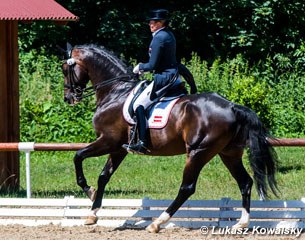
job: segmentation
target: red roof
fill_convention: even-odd
[[[0,0],[0,20],[47,20],[70,21],[74,21],[78,20],[78,17],[74,15],[59,4],[53,0]]]

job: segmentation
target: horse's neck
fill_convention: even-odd
[[[128,95],[135,83],[121,81],[117,78],[126,74],[127,72],[126,68],[120,63],[118,59],[105,52],[99,56],[101,61],[96,61],[95,58],[88,57],[86,63],[90,79],[93,86],[97,86],[96,99],[97,107],[108,104],[114,102],[120,102],[125,101]]]
[[[96,91],[96,101],[97,107],[104,106],[109,106],[109,104],[115,103],[115,105],[124,103],[128,95],[131,91],[133,88],[135,84],[130,82],[120,82],[119,80],[114,82],[114,83],[104,87],[100,88]]]

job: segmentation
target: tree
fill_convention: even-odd
[[[151,39],[151,34],[145,20],[150,10],[156,8],[167,8],[171,14],[171,26],[177,38],[177,52],[178,58],[189,58],[192,52],[196,52],[201,57],[211,62],[218,57],[224,58],[233,57],[240,53],[253,61],[264,59],[268,56],[273,56],[278,53],[292,55],[301,45],[305,38],[305,2],[301,0],[259,0],[255,1],[247,0],[212,0],[206,1],[200,0],[186,1],[166,1],[157,0],[153,2],[147,2],[136,0],[131,2],[120,0],[86,0],[58,0],[58,2],[80,17],[80,22],[70,23],[65,27],[59,27],[34,23],[30,25],[23,25],[20,29],[20,33],[23,50],[44,46],[52,51],[56,45],[65,46],[66,41],[76,44],[95,43],[99,45],[103,45],[109,49],[124,55],[127,59],[131,58],[143,61],[147,56],[147,47]]]

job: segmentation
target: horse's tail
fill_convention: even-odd
[[[267,141],[268,134],[262,123],[259,119],[255,112],[250,109],[246,107],[235,104],[232,109],[236,117],[238,122],[241,127],[240,130],[244,136],[247,140],[249,147],[249,158],[251,167],[254,173],[254,179],[256,184],[256,188],[261,199],[268,198],[267,189],[268,191],[268,185],[276,197],[278,192],[277,183],[275,179],[275,174],[277,167],[278,160],[277,155],[270,143]]]

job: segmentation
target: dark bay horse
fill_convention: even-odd
[[[249,159],[259,196],[263,199],[268,196],[269,188],[276,196],[277,188],[275,176],[277,161],[276,154],[267,139],[267,132],[256,114],[248,108],[231,102],[215,93],[202,93],[183,96],[177,102],[173,108],[167,125],[162,129],[150,129],[149,155],[158,156],[168,156],[186,153],[186,161],[181,184],[178,194],[170,206],[154,221],[146,228],[150,232],[158,232],[161,224],[166,223],[175,213],[179,208],[195,191],[198,175],[205,164],[218,154],[225,165],[228,169],[240,188],[242,199],[242,214],[240,220],[232,227],[237,228],[247,227],[250,220],[250,200],[253,181],[245,169],[242,162],[242,156],[245,148],[249,146]],[[138,82],[128,70],[127,66],[113,54],[102,47],[91,45],[82,45],[69,50],[69,58],[63,63],[62,68],[65,80],[65,86],[64,95],[65,101],[71,104],[81,100],[88,90],[87,84],[90,80],[92,84],[91,90],[96,96],[96,111],[93,118],[93,125],[98,139],[77,152],[74,159],[77,183],[93,202],[91,210],[85,224],[95,224],[97,220],[97,212],[102,205],[102,200],[105,188],[111,177],[128,153],[121,145],[128,143],[130,126],[124,119],[122,112],[123,105],[128,95]],[[98,186],[97,190],[89,186],[83,172],[82,163],[85,158],[99,156],[109,154],[109,157],[98,179]]]

